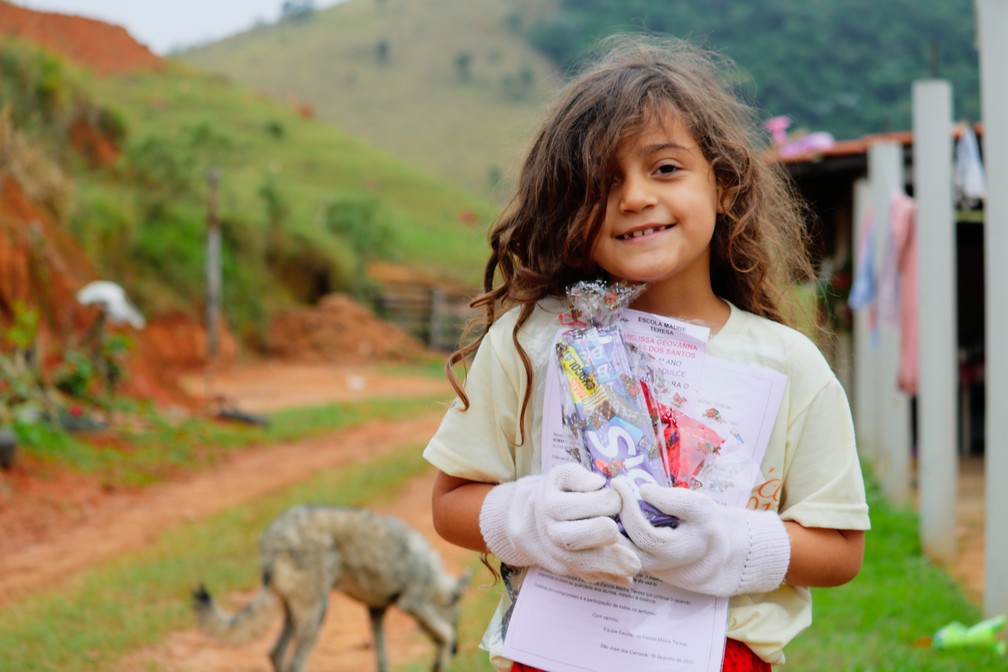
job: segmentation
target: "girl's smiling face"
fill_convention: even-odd
[[[614,158],[614,177],[606,204],[604,224],[592,251],[592,259],[615,280],[649,283],[651,289],[667,295],[669,290],[711,295],[710,268],[710,247],[719,208],[720,191],[716,183],[713,169],[695,140],[675,115],[652,115],[652,120],[622,142]]]

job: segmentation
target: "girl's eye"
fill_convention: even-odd
[[[661,175],[671,175],[680,170],[679,166],[672,164],[662,164],[655,170],[656,174]]]

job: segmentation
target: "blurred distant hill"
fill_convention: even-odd
[[[534,25],[528,35],[532,43],[559,65],[574,66],[598,36],[621,30],[646,30],[686,37],[732,57],[752,79],[746,84],[766,115],[791,115],[796,127],[832,132],[837,138],[851,138],[882,131],[909,129],[911,122],[911,82],[936,75],[953,82],[956,115],[975,121],[979,118],[979,89],[973,0],[745,0],[706,0],[702,2],[670,2],[666,0],[557,0],[556,9]]]
[[[560,82],[557,70],[548,57],[530,47],[525,32],[545,17],[547,3],[530,0],[443,0],[424,2],[405,0],[352,0],[299,18],[262,26],[227,39],[173,55],[203,69],[221,73],[281,100],[300,101],[311,106],[317,117],[407,160],[419,169],[449,180],[483,196],[501,195],[523,150],[540,115],[542,103]]]
[[[652,31],[685,37],[733,57],[742,69],[741,89],[766,116],[786,114],[793,118],[792,131],[825,130],[840,139],[910,127],[910,83],[936,74],[953,82],[956,116],[976,121],[980,114],[972,0],[885,0],[710,0],[690,2],[662,0],[426,0],[350,0],[345,3],[178,54],[180,58],[273,95],[308,102],[319,117],[425,169],[484,195],[503,195],[545,102],[567,71],[573,71],[598,38],[618,32]]]

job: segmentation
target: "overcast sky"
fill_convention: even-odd
[[[159,55],[164,55],[173,48],[189,46],[195,43],[218,39],[245,30],[260,20],[273,22],[279,15],[283,0],[15,0],[14,4],[38,10],[80,15],[105,21],[125,27],[133,37]],[[319,9],[333,5],[342,0],[315,0],[315,6]]]

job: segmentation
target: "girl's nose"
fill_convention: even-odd
[[[639,176],[624,176],[620,187],[620,200],[619,204],[621,212],[629,213],[641,211],[649,207],[653,207],[657,202],[656,196],[648,186],[647,180]]]

